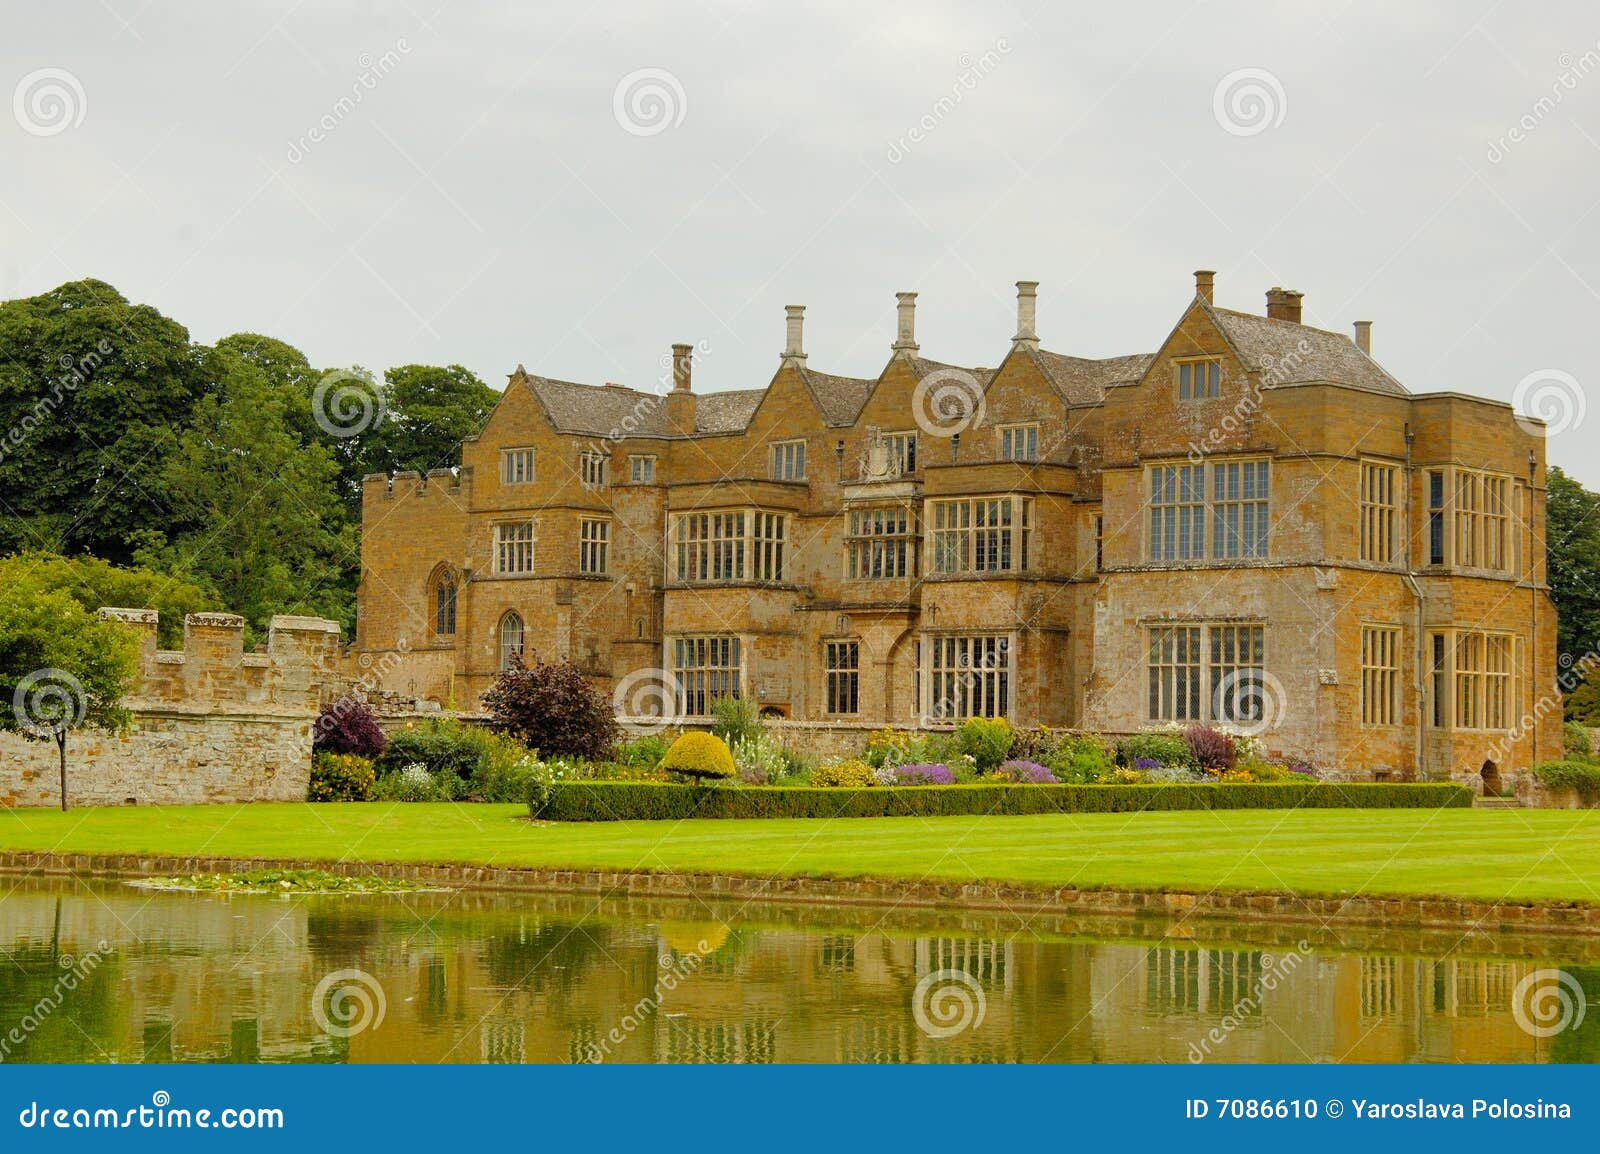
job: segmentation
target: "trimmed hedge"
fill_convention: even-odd
[[[532,817],[556,821],[581,821],[989,815],[1128,812],[1162,810],[1315,808],[1439,808],[1471,806],[1474,794],[1468,787],[1445,783],[1263,783],[1172,785],[1044,785],[983,784],[912,788],[877,787],[865,789],[782,787],[744,789],[701,787],[651,782],[581,781],[556,783],[529,793],[529,807]]]

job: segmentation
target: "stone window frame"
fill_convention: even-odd
[[[1513,631],[1453,626],[1426,630],[1425,652],[1429,655],[1426,711],[1428,728],[1455,732],[1516,733],[1520,727],[1522,689],[1520,672],[1525,640]]]
[[[1403,481],[1400,464],[1390,461],[1362,457],[1359,461],[1359,526],[1358,559],[1363,562],[1394,566],[1400,554]]]
[[[1033,568],[1033,539],[1035,531],[1034,497],[1018,493],[995,493],[969,496],[931,498],[925,499],[922,523],[927,540],[928,555],[924,572],[940,577],[965,577],[1030,572]]]
[[[883,443],[896,467],[897,475],[906,476],[915,473],[920,464],[918,452],[919,448],[917,431],[913,429],[888,432],[883,434]]]
[[[1144,623],[1146,686],[1143,714],[1149,724],[1173,722],[1229,725],[1262,721],[1267,704],[1269,632],[1265,620],[1183,620],[1154,620]],[[1247,703],[1247,712],[1240,713],[1239,703]]]
[[[429,615],[430,633],[435,637],[452,638],[457,634],[458,621],[460,576],[448,563],[441,563],[431,572],[428,583],[430,611]]]
[[[1222,357],[1218,355],[1197,355],[1173,359],[1172,365],[1175,395],[1178,401],[1186,403],[1220,398],[1222,370]],[[1202,390],[1197,392],[1195,388],[1197,374],[1194,368],[1207,365],[1212,370],[1202,375],[1206,378],[1199,382]]]
[[[851,637],[824,640],[823,647],[824,696],[823,701],[825,714],[829,716],[856,716],[860,714],[860,638]]]
[[[502,614],[496,626],[497,668],[502,671],[510,668],[512,655],[520,658],[526,650],[526,624],[520,613],[513,609],[509,609]],[[508,642],[515,637],[515,646],[508,649]]]
[[[846,530],[842,579],[852,581],[914,580],[920,575],[922,546],[921,505],[915,502],[901,501],[848,507],[845,511]],[[892,520],[896,527],[888,531],[883,528]]]
[[[1521,575],[1521,510],[1523,502],[1523,484],[1515,474],[1497,470],[1472,468],[1455,464],[1430,465],[1422,471],[1423,497],[1427,513],[1426,560],[1427,566],[1510,578]]]
[[[690,633],[670,636],[664,642],[664,663],[671,672],[678,716],[696,717],[709,715],[711,703],[719,697],[743,697],[743,637],[736,633]]]
[[[918,703],[924,724],[957,723],[971,717],[1014,717],[1016,705],[1017,673],[1017,634],[1013,631],[973,630],[929,630],[920,635],[918,651],[918,693],[927,697]],[[973,708],[974,704],[999,706],[989,713]],[[992,660],[997,653],[1003,656],[1003,664]]]
[[[678,585],[715,586],[747,584],[784,584],[789,560],[787,546],[790,511],[754,506],[736,506],[674,511],[668,515],[667,548],[669,581]]]
[[[806,481],[806,454],[807,442],[805,438],[792,438],[768,443],[769,455],[769,478],[778,481]]]
[[[1396,624],[1381,622],[1363,622],[1360,627],[1360,715],[1362,727],[1385,728],[1400,725],[1402,720],[1401,691],[1403,628]]]
[[[1154,460],[1145,464],[1143,483],[1145,506],[1143,556],[1148,564],[1186,566],[1268,560],[1272,555],[1271,530],[1274,463],[1269,454],[1251,453],[1196,462],[1185,459]],[[1237,469],[1242,479],[1263,466],[1264,480],[1259,494],[1247,495],[1243,484],[1236,493],[1221,493],[1222,479]],[[1229,527],[1228,510],[1238,510],[1238,527]],[[1256,532],[1247,536],[1244,526],[1254,522]],[[1238,552],[1228,549],[1229,541],[1238,543]]]
[[[595,576],[609,575],[609,552],[611,519],[594,517],[584,517],[579,519],[579,574]]]
[[[1035,463],[1039,461],[1040,424],[1036,422],[1020,422],[998,425],[996,431],[1000,460],[1024,463]]]
[[[500,481],[502,485],[518,485],[535,483],[537,476],[537,448],[533,446],[513,446],[500,449]]]
[[[537,535],[537,522],[531,518],[495,522],[492,529],[493,571],[497,577],[523,577],[533,575],[536,571]],[[507,537],[509,531],[519,531],[518,537]],[[519,533],[526,530],[525,539]],[[507,564],[508,560],[522,564]],[[522,547],[526,546],[524,559]]]
[[[609,463],[609,455],[601,451],[592,449],[580,450],[578,471],[581,487],[590,490],[604,488],[608,485]]]
[[[629,471],[630,483],[637,484],[655,484],[658,461],[656,454],[631,454],[629,458]]]

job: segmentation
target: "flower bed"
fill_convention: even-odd
[[[934,788],[848,788],[770,787],[752,789],[701,787],[649,782],[574,781],[549,784],[529,793],[530,815],[546,821],[581,821],[928,816],[1130,812],[1160,810],[1330,808],[1442,808],[1471,806],[1473,795],[1468,787],[1444,783],[1261,783],[1170,785],[1037,785],[1003,784],[953,785]]]

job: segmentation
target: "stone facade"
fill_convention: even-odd
[[[248,653],[243,650],[243,617],[220,613],[190,614],[185,620],[183,650],[166,652],[157,648],[158,615],[150,610],[104,609],[102,615],[118,619],[139,635],[138,685],[124,701],[134,718],[124,734],[82,729],[68,738],[68,801],[74,805],[171,804],[252,801],[304,801],[309,779],[313,722],[324,694],[339,683],[340,653],[338,624],[318,618],[274,616],[264,651]],[[0,734],[0,806],[59,805],[57,751],[53,741],[31,741],[18,734]]]
[[[1372,359],[1367,322],[1348,336],[1302,324],[1300,293],[1273,289],[1264,316],[1217,307],[1211,273],[1198,273],[1193,295],[1154,353],[1093,360],[1046,351],[1035,332],[1036,284],[1019,283],[1017,332],[998,368],[964,368],[922,358],[915,334],[915,294],[902,294],[889,361],[873,380],[828,375],[810,368],[802,339],[803,309],[791,305],[781,364],[765,388],[695,394],[690,345],[676,345],[660,391],[574,384],[516,371],[481,433],[463,444],[460,469],[366,478],[357,651],[384,666],[383,688],[470,710],[514,649],[575,662],[616,692],[621,714],[698,714],[718,692],[754,696],[770,714],[812,724],[942,726],[974,713],[1114,733],[1204,719],[1257,734],[1268,751],[1342,775],[1470,779],[1503,789],[1515,771],[1560,753],[1554,624],[1544,573],[1545,468],[1542,429],[1500,403],[1451,392],[1412,394]]]

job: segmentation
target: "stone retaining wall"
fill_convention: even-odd
[[[1600,934],[1600,904],[1518,904],[1444,898],[1366,896],[1352,897],[1302,897],[1279,893],[1181,893],[1062,889],[1005,884],[883,880],[745,877],[730,875],[579,870],[408,863],[329,862],[312,859],[258,859],[0,852],[0,871],[48,875],[132,877],[236,872],[253,869],[319,869],[343,875],[380,875],[456,889],[496,889],[589,894],[833,904],[845,903],[1000,910],[1015,914],[1120,915],[1360,925],[1398,929],[1439,928],[1478,933],[1521,933]]]

